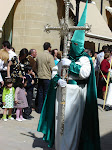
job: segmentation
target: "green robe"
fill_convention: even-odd
[[[85,53],[84,52],[82,56],[86,56],[89,58],[91,65],[91,73],[88,79],[87,88],[87,95],[84,113],[82,124],[82,129],[81,133],[79,146],[79,150],[100,150],[100,143],[99,128],[98,113],[97,100],[96,83],[94,69],[91,57],[90,57]],[[53,147],[52,146],[54,142],[55,134],[55,109],[56,91],[57,81],[58,81],[60,77],[57,75],[51,80],[51,82],[47,96],[44,103],[40,118],[37,131],[42,132],[44,135],[44,140],[48,142],[49,143],[49,147]],[[75,75],[78,75],[80,70],[80,66],[77,66],[73,63],[71,63],[69,71],[69,73],[71,73]],[[77,61],[74,59],[72,59],[72,62]]]

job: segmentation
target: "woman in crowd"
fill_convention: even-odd
[[[9,78],[11,76],[13,79],[14,84],[15,82],[17,77],[21,77],[25,76],[25,68],[28,64],[29,66],[29,63],[26,57],[28,56],[28,50],[25,48],[24,48],[20,51],[19,56],[19,58],[15,56],[15,58],[14,56],[8,64],[8,66],[7,73]]]
[[[0,51],[0,80],[2,87],[4,84],[4,80],[6,76],[7,78],[7,66],[9,58],[9,53],[6,51],[8,50],[2,49]]]

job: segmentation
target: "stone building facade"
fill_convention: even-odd
[[[43,43],[46,42],[50,42],[52,46],[52,50],[53,48],[57,48],[60,49],[61,38],[60,37],[59,32],[55,31],[51,31],[49,34],[44,31],[44,27],[46,24],[50,24],[52,26],[59,26],[59,21],[63,16],[64,18],[64,11],[65,9],[64,4],[64,0],[16,0],[16,1],[5,23],[3,27],[3,32],[2,37],[0,40],[0,46],[3,40],[9,40],[14,48],[15,48],[17,54],[23,48],[27,48],[28,50],[32,48],[35,48],[38,52],[43,50]],[[106,22],[107,20],[107,19],[105,11],[105,6],[110,6],[110,0],[103,0],[103,16]],[[100,12],[101,3],[101,0],[94,0]],[[70,14],[72,16],[71,11]],[[85,0],[81,0],[83,1]]]

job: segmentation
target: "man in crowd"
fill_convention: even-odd
[[[35,49],[30,49],[29,54],[27,57],[29,61],[29,66],[31,66],[33,71],[37,74],[37,64],[35,60],[35,59],[37,55],[37,53]]]
[[[35,108],[38,113],[41,113],[42,108],[44,100],[48,90],[49,85],[51,78],[52,67],[53,68],[55,66],[53,56],[50,54],[51,50],[51,44],[49,42],[45,42],[43,46],[44,50],[44,52],[38,54],[37,58],[38,70],[37,75],[38,73],[38,84],[37,97],[35,101],[35,104],[36,108]]]

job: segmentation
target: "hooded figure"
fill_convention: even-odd
[[[44,140],[48,142],[50,147],[53,145],[55,138],[55,149],[58,150],[100,150],[99,124],[98,119],[97,97],[96,90],[96,84],[93,63],[92,65],[92,60],[84,51],[84,42],[85,32],[82,30],[78,30],[76,31],[75,31],[71,41],[71,47],[69,55],[69,59],[65,58],[59,63],[58,64],[57,69],[57,73],[51,81],[51,83],[44,103],[39,122],[37,131],[44,133]],[[62,97],[61,93],[61,89],[62,87],[66,87],[65,113],[64,126],[64,130],[63,135],[60,134],[61,120],[61,97]],[[62,66],[65,65],[69,66],[69,69],[68,82],[64,81],[66,80],[61,79],[61,74]],[[78,24],[78,26],[83,26],[86,22],[87,4],[87,2],[81,18]],[[56,67],[54,70],[56,74]]]

